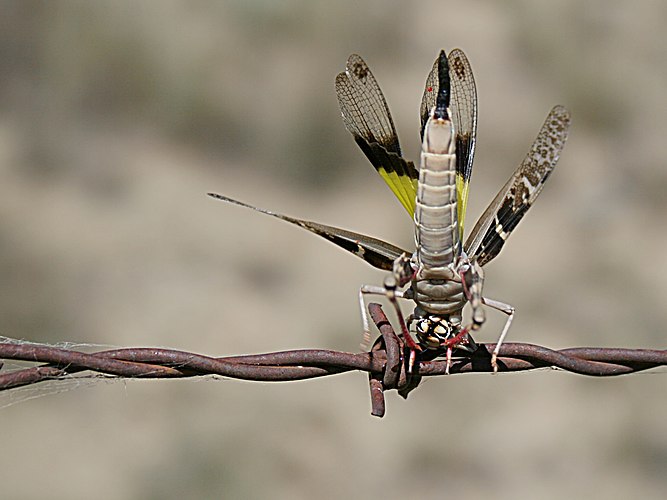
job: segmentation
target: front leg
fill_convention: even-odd
[[[370,347],[371,332],[370,323],[364,297],[366,295],[379,295],[386,296],[386,290],[382,287],[371,285],[362,285],[359,291],[358,297],[363,327],[363,339],[360,346],[362,350],[366,350]]]
[[[385,286],[366,285],[362,285],[359,292],[359,303],[363,326],[363,342],[360,347],[365,351],[370,344],[371,334],[370,322],[364,297],[366,295],[379,295],[387,298],[392,304],[394,308],[400,324],[402,333],[408,346],[417,350],[422,350],[411,337],[401,310],[396,299],[404,299],[404,291],[396,289],[391,282],[391,276],[385,280]]]
[[[394,260],[392,274],[386,277],[382,287],[370,285],[363,285],[360,290],[359,295],[359,301],[363,324],[364,332],[364,340],[362,344],[362,349],[366,350],[370,342],[370,322],[366,310],[364,296],[366,294],[384,295],[391,303],[396,313],[404,342],[410,351],[408,367],[408,372],[410,373],[414,364],[417,352],[422,350],[411,336],[402,312],[397,300],[399,298],[404,298],[404,291],[400,289],[414,278],[415,271],[412,266],[411,259],[408,255],[404,253]]]
[[[409,351],[408,374],[411,374],[416,357],[416,353],[422,351],[422,349],[414,340],[410,334],[397,300],[397,298],[404,296],[402,290],[397,290],[397,283],[394,276],[387,276],[384,281],[384,287],[388,298],[394,307],[401,329],[403,338]]]
[[[359,295],[359,302],[363,325],[364,332],[363,337],[362,349],[366,350],[370,342],[371,335],[370,330],[370,323],[365,304],[364,295],[368,294],[385,296],[391,303],[396,313],[399,323],[405,344],[409,351],[408,364],[408,373],[411,373],[416,359],[416,353],[421,352],[421,348],[414,340],[410,334],[405,320],[397,299],[404,298],[404,292],[396,288],[396,282],[393,276],[388,276],[384,282],[384,286],[380,287],[371,285],[363,285],[360,290]]]

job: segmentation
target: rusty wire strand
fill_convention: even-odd
[[[0,342],[0,360],[18,360],[42,363],[38,366],[0,373],[0,392],[50,380],[64,378],[87,370],[114,377],[131,378],[177,378],[214,375],[253,381],[290,381],[314,378],[352,371],[368,372],[371,394],[372,414],[381,417],[385,412],[384,391],[395,389],[404,397],[418,386],[422,377],[445,375],[446,361],[421,357],[416,363],[412,373],[406,373],[402,340],[398,337],[378,304],[369,304],[369,311],[381,334],[370,352],[356,353],[310,349],[218,358],[177,350],[153,348],[132,348],[105,350],[90,354],[60,347],[18,342]],[[583,375],[604,377],[633,373],[667,364],[667,350],[600,348],[571,348],[558,351],[527,343],[506,343],[501,346],[499,361],[499,372],[513,372],[552,367]],[[495,344],[480,344],[477,352],[456,358],[449,373],[492,372],[490,358]]]

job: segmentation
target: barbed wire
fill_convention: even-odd
[[[254,381],[291,381],[309,379],[352,371],[368,372],[371,397],[372,415],[382,417],[385,412],[384,392],[395,389],[404,398],[418,386],[423,377],[445,375],[447,362],[420,354],[411,372],[406,369],[402,339],[397,336],[379,304],[369,304],[369,312],[381,334],[370,352],[354,353],[313,349],[295,350],[243,356],[213,357],[183,351],[158,348],[130,348],[110,349],[92,353],[84,353],[70,348],[7,340],[0,343],[0,360],[17,360],[42,363],[37,366],[0,373],[0,391],[10,391],[26,386],[68,377],[86,371],[119,378],[179,378],[212,375]],[[551,367],[583,375],[605,377],[638,372],[667,364],[667,350],[604,348],[574,348],[555,350],[528,343],[504,343],[500,349],[498,367],[500,372],[515,372]],[[455,358],[449,370],[451,375],[475,372],[492,372],[491,357],[495,344],[480,344],[474,353],[455,352]]]

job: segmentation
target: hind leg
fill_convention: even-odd
[[[491,363],[494,373],[498,372],[497,358],[502,344],[508,332],[514,317],[515,312],[515,308],[508,304],[488,298],[482,297],[482,302],[486,305],[505,313],[508,317],[494,349],[492,354]]]

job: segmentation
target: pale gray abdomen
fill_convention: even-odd
[[[455,164],[455,155],[440,155],[431,158],[426,166],[422,165],[415,211],[415,235],[418,263],[422,266],[429,269],[445,267],[454,262],[456,245],[458,244],[456,189],[455,178],[456,174],[455,169],[449,170],[445,164],[442,171],[431,170],[434,163],[448,163]]]
[[[431,118],[425,127],[420,166],[420,173],[417,192],[415,214],[415,238],[417,250],[417,261],[419,268],[429,271],[447,267],[455,261],[459,235],[457,224],[456,159],[454,132],[451,121]]]
[[[429,313],[447,315],[458,313],[466,302],[461,279],[455,268],[459,241],[459,232],[457,222],[456,157],[453,123],[448,119],[438,119],[433,116],[427,122],[424,132],[415,213],[415,231],[417,266],[417,272],[412,284],[413,297],[418,306]]]

